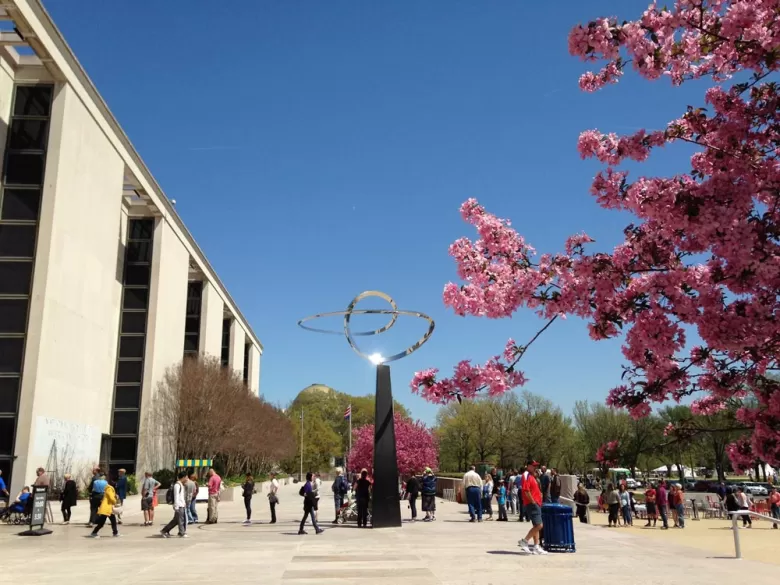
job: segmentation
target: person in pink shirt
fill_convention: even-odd
[[[218,505],[220,497],[221,487],[222,482],[221,478],[212,467],[208,472],[208,491],[207,524],[213,524],[218,522]]]

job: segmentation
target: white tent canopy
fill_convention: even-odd
[[[692,470],[688,467],[682,466],[683,473],[683,477],[691,478],[695,477]],[[657,473],[666,474],[668,470],[667,466],[663,465],[656,468],[653,471]],[[671,474],[679,477],[679,470],[678,465],[671,465]]]

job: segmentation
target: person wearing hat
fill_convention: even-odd
[[[436,503],[435,499],[436,493],[436,486],[437,480],[430,467],[426,467],[425,470],[422,482],[422,510],[427,514],[423,520],[423,521],[428,522],[435,520]]]
[[[535,554],[544,555],[549,554],[541,546],[541,532],[543,528],[541,511],[542,501],[542,493],[538,482],[535,477],[536,468],[540,465],[535,460],[529,460],[526,466],[528,473],[522,484],[522,494],[523,510],[525,515],[531,522],[532,526],[525,538],[521,539],[518,543],[521,549],[528,554]],[[535,546],[531,543],[535,542]]]
[[[500,478],[498,482],[498,486],[497,499],[499,509],[498,514],[498,521],[508,521],[506,503],[506,489],[504,479]]]

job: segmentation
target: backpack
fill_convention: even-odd
[[[302,485],[299,491],[299,496],[303,497],[305,494],[304,487],[305,489],[305,485],[306,484]]]
[[[168,490],[166,492],[166,504],[173,505],[174,501],[174,488],[175,484],[172,484]]]
[[[338,488],[340,496],[341,495],[346,495],[349,491],[349,486],[347,481],[345,477],[341,476]]]

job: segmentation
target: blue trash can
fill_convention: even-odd
[[[573,527],[573,512],[571,507],[566,505],[549,503],[551,504],[543,504],[542,509],[543,532],[544,536],[543,548],[549,552],[576,552]]]

